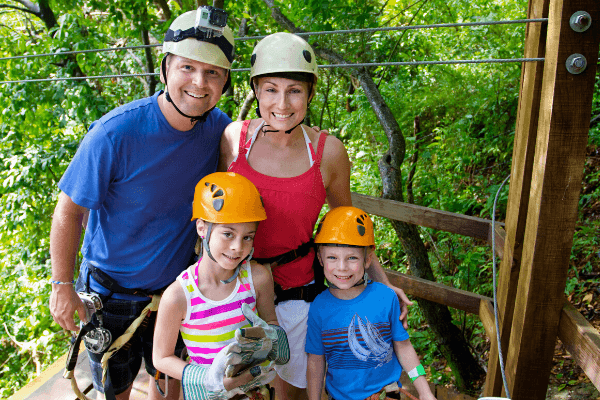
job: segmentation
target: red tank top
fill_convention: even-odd
[[[239,152],[237,159],[229,166],[228,171],[238,173],[246,177],[256,185],[262,197],[268,219],[260,222],[254,241],[254,257],[259,258],[268,258],[277,256],[297,248],[310,240],[321,209],[326,200],[326,193],[320,169],[320,164],[327,134],[320,134],[316,157],[311,143],[309,146],[314,162],[308,171],[298,176],[289,178],[271,177],[255,171],[247,161],[246,154],[252,141],[246,139],[250,119],[243,123],[240,135]],[[274,281],[285,289],[302,286],[311,282],[314,278],[312,266],[315,255],[312,249],[306,256],[276,267],[273,271]]]

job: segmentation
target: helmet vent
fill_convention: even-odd
[[[254,65],[256,61],[256,54],[252,54],[250,62],[251,62],[251,66],[255,66]]]
[[[222,189],[217,190],[219,191],[214,192],[212,197],[214,198],[219,197],[224,195],[224,193]]]
[[[311,53],[307,50],[303,50],[303,55],[305,60],[309,63],[311,62],[312,58],[312,57]]]
[[[357,229],[360,236],[364,236],[366,232],[365,227],[361,225],[357,225]]]
[[[357,227],[358,232],[360,236],[364,236],[366,232],[366,230],[364,224],[365,215],[363,214],[364,215],[360,215],[356,220],[358,224]]]
[[[217,189],[217,186],[214,184],[212,184],[210,189],[212,193],[213,192]]]
[[[221,211],[221,208],[222,210],[224,204],[224,200],[222,199],[217,199],[213,200],[213,206],[216,211]]]

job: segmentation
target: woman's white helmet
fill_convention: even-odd
[[[305,40],[298,36],[290,33],[282,32],[278,32],[270,35],[261,40],[254,49],[251,58],[251,65],[250,80],[256,77],[281,73],[305,73],[313,75],[313,83],[316,83],[318,75],[318,69],[315,54],[312,48]]]

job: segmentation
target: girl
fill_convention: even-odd
[[[157,316],[153,360],[157,369],[169,376],[183,381],[184,396],[190,393],[189,383],[203,391],[212,391],[216,387],[222,388],[228,381],[207,383],[210,368],[218,354],[226,345],[233,342],[235,330],[251,326],[242,313],[242,305],[246,304],[269,324],[277,324],[274,305],[273,281],[270,273],[265,267],[250,260],[253,250],[253,242],[259,222],[267,218],[257,189],[250,181],[238,174],[218,172],[207,176],[198,183],[195,191],[192,220],[196,220],[197,231],[202,241],[202,253],[199,261],[180,274],[176,281],[167,288],[162,297]],[[186,362],[175,356],[174,351],[179,331],[187,348],[191,363]],[[228,390],[246,383],[257,376],[248,372],[228,385]],[[220,373],[219,381],[225,374]],[[224,372],[224,363],[220,367]]]

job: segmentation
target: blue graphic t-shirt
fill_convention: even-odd
[[[406,340],[410,337],[399,320],[400,312],[400,305],[396,294],[385,285],[375,282],[368,285],[360,295],[351,300],[342,300],[335,297],[327,290],[322,293],[311,303],[308,319],[308,327],[305,350],[308,354],[325,355],[327,363],[326,389],[335,400],[357,400],[364,399],[391,383],[399,381],[402,369],[394,352],[393,342]]]

